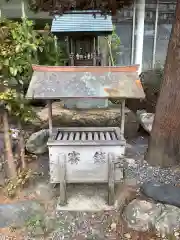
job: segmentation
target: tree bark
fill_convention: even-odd
[[[6,157],[5,159],[7,160],[8,168],[8,172],[10,176],[8,177],[12,178],[15,178],[17,176],[16,167],[16,163],[15,165],[12,149],[12,145],[10,136],[9,131],[8,114],[6,110],[5,109],[3,116],[4,133],[4,139],[5,145]]]
[[[146,157],[149,164],[156,166],[166,167],[175,165],[180,162],[180,0],[177,0],[175,19],[175,21],[172,28],[167,54],[164,72],[164,77],[161,88],[159,98],[157,102],[155,116],[147,153]]]

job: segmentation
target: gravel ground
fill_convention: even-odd
[[[135,178],[140,184],[146,181],[153,181],[151,180],[157,181],[163,183],[180,184],[180,171],[178,171],[178,167],[176,168],[169,168],[163,169],[159,167],[153,167],[148,164],[144,159],[144,154],[147,148],[148,144],[148,137],[146,136],[140,136],[135,139],[128,141],[127,149],[126,151],[126,155],[127,159],[125,159],[124,165],[129,167],[125,167],[125,173],[127,178]]]

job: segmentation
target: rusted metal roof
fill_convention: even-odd
[[[42,66],[34,65],[33,68],[34,72],[28,89],[26,97],[29,99],[49,99],[72,98],[109,98],[107,97],[116,98],[134,98],[138,99],[146,97],[145,96],[141,83],[138,76],[138,65],[129,66],[107,67],[92,66],[88,67],[84,67],[70,66],[66,67],[48,66]]]

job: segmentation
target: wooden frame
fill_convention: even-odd
[[[79,128],[53,128],[52,115],[52,103],[50,99],[48,102],[48,107],[49,125],[49,129],[50,137],[48,143],[48,147],[55,146],[80,146],[79,141],[72,140],[72,141],[66,140],[68,141],[56,140],[58,132],[59,131],[94,131],[105,131],[103,130],[110,131],[115,131],[118,138],[118,140],[107,140],[105,141],[101,140],[97,141],[97,142],[93,140],[91,141],[85,141],[81,143],[82,145],[95,146],[123,146],[127,143],[126,142],[124,138],[124,134],[125,112],[125,99],[123,99],[121,103],[121,109],[120,107],[121,115],[121,119],[120,130],[116,127],[101,127],[95,128],[89,127],[83,128],[85,127]],[[113,153],[109,153],[108,156],[108,202],[109,206],[114,204],[115,194],[115,181],[116,183],[119,176],[118,170],[120,170],[115,168],[116,161],[115,156]],[[66,185],[68,182],[66,178],[66,158],[65,154],[60,154],[57,159],[59,170],[57,169],[59,171],[60,181],[60,200],[59,202],[61,206],[66,205],[67,203],[67,198]]]
[[[81,142],[81,145],[85,146],[86,145],[94,145],[99,146],[97,145],[106,146],[111,146],[124,145],[126,142],[123,136],[120,132],[118,127],[96,127],[98,128],[87,127],[75,128],[72,127],[68,128],[53,128],[52,133],[48,141],[48,146],[54,145],[59,146],[63,145],[66,146],[75,146],[80,144],[79,141],[73,140],[56,140],[57,136],[59,131],[76,131],[80,132],[87,131],[93,131],[95,130],[96,132],[101,131],[105,131],[103,130],[110,131],[115,131],[117,136],[120,139],[116,140],[105,140],[107,141],[100,140],[97,142],[93,140],[90,141],[90,140],[83,142]]]
[[[60,154],[62,155],[58,156],[58,159],[59,171],[60,169],[59,173],[61,178],[60,183],[60,205],[66,205],[67,203],[67,199],[66,184],[66,156],[64,154]],[[61,158],[63,159],[60,159]]]

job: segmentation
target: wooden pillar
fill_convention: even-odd
[[[70,56],[71,66],[74,66],[74,55],[73,42],[72,38],[70,38],[70,49],[71,51]]]
[[[67,53],[69,57],[70,55],[70,39],[67,35],[66,39],[67,47]]]
[[[67,53],[70,54],[70,48],[69,44],[70,44],[69,40],[69,36],[66,37],[67,49]]]
[[[62,206],[67,204],[67,199],[66,184],[66,158],[65,154],[61,154],[59,157],[59,167],[60,173],[59,171],[60,176],[59,174],[60,178],[60,205],[62,205]]]
[[[124,136],[124,132],[125,118],[125,99],[122,99],[121,106],[121,124],[120,128],[121,136]]]
[[[115,193],[115,189],[114,191],[115,185],[115,167],[114,160],[115,162],[115,157],[113,153],[109,153],[108,156],[108,204],[110,205],[114,205]]]
[[[51,136],[52,132],[52,126],[53,128],[52,123],[52,104],[51,100],[48,100],[47,104],[48,106],[48,114],[49,128],[49,133]]]
[[[96,66],[96,37],[94,37],[93,42],[93,66]]]
[[[99,44],[99,37],[96,38],[97,54],[98,60],[98,66],[100,62],[100,65],[102,65],[101,62],[101,58]]]

